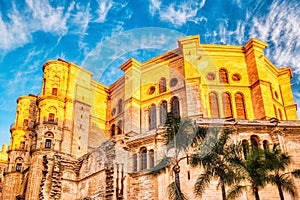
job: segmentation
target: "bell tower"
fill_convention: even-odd
[[[8,149],[8,162],[6,170],[4,174],[5,178],[5,184],[3,187],[3,199],[14,199],[18,196],[24,196],[24,185],[21,183],[24,181],[24,177],[26,177],[28,167],[31,160],[30,157],[30,148],[33,136],[35,135],[34,129],[36,114],[36,105],[37,97],[33,95],[23,96],[17,99],[17,110],[15,123],[10,127],[11,136],[10,143]]]

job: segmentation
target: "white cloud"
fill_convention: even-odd
[[[0,49],[6,51],[0,51],[0,59],[4,57],[5,53],[22,46],[32,41],[33,37],[33,33],[41,31],[46,33],[50,33],[58,37],[58,43],[60,39],[67,34],[74,34],[79,35],[79,48],[85,52],[89,51],[87,44],[83,42],[85,37],[87,36],[88,29],[91,22],[98,23],[103,23],[107,18],[109,11],[114,7],[115,10],[122,9],[126,6],[126,3],[115,3],[111,0],[97,0],[96,8],[91,7],[90,3],[78,3],[74,1],[60,5],[59,2],[53,3],[53,1],[45,0],[26,0],[24,5],[21,9],[20,4],[15,5],[12,1],[12,8],[7,10],[0,15]],[[125,15],[125,19],[131,18],[131,11],[127,9],[121,14]],[[123,28],[116,22],[118,27],[116,28],[112,26],[115,30]],[[96,15],[92,15],[91,9],[95,9]]]
[[[156,11],[158,11],[159,10],[161,5],[161,1],[159,0],[150,0],[149,10],[150,10],[151,15],[154,15]]]
[[[168,6],[165,12],[160,12],[161,19],[164,21],[168,21],[175,25],[176,25],[180,26],[184,24],[190,19],[196,16],[197,12],[197,10],[196,9],[192,9],[191,7],[186,5],[182,5],[178,8],[177,8],[173,5],[175,4]]]
[[[236,23],[236,27],[234,30],[230,30],[229,27],[229,23],[228,19],[222,19],[218,20],[218,22],[219,24],[214,31],[210,32],[206,32],[203,36],[210,39],[211,43],[220,44],[234,44],[243,45],[245,38],[245,34],[246,24],[244,20],[237,20]]]
[[[9,19],[6,23],[3,19],[1,15],[0,16],[0,49],[8,50],[14,47],[15,46],[21,46],[26,43],[31,39],[31,35],[24,19],[14,5],[13,6],[12,10],[8,15],[8,19]]]
[[[11,109],[9,103],[10,103],[8,99],[1,98],[1,99],[0,103],[1,101],[0,106],[0,111],[10,111]]]
[[[195,21],[202,20],[202,18],[197,18],[197,14],[200,9],[204,6],[205,2],[205,0],[203,0],[199,3],[194,1],[189,1],[174,3],[169,4],[171,5],[163,6],[161,5],[161,1],[157,0],[151,0],[150,3],[149,8],[149,12],[153,15],[156,13],[158,13],[162,21],[170,22],[176,26],[181,26],[188,22],[189,21]]]
[[[241,0],[235,0],[232,2],[235,2],[240,9],[242,7],[242,3]]]
[[[15,94],[20,91],[33,92],[31,93],[37,92],[40,87],[41,81],[41,77],[39,73],[37,73],[40,69],[40,64],[41,63],[37,62],[39,64],[34,63],[28,68],[25,70],[14,71],[10,71],[10,76],[7,83],[7,89],[6,93],[8,96],[11,95]],[[30,85],[30,89],[28,91],[28,89],[29,84]],[[24,95],[26,94],[21,94]]]
[[[236,28],[231,31],[226,18],[219,21],[219,26],[212,32],[205,33],[204,36],[210,39],[212,43],[235,44],[244,45],[246,39],[250,39],[244,37],[249,35],[250,38],[256,38],[269,44],[270,46],[265,49],[266,56],[278,67],[285,67],[291,65],[293,68],[295,73],[300,74],[300,53],[300,2],[279,1],[277,0],[271,4],[268,12],[260,14],[256,11],[262,4],[257,5],[254,10],[248,10],[246,13],[245,19],[241,20],[237,20]],[[248,31],[247,26],[251,29]]]
[[[38,50],[37,51],[35,47],[34,49],[27,50],[29,51],[25,54],[26,56],[26,58],[23,65],[25,66],[38,56],[42,54],[43,53],[45,53],[43,49]]]
[[[32,18],[30,23],[32,30],[44,30],[42,31],[58,34],[58,35],[66,33],[68,29],[66,24],[70,14],[68,12],[64,14],[64,7],[59,7],[55,8],[51,6],[47,0],[26,0],[26,2],[27,6]]]
[[[125,32],[118,32],[120,33],[112,36],[113,37],[108,37],[99,42],[95,48],[86,56],[84,60],[80,65],[84,67],[93,72],[93,76],[96,80],[100,80],[104,73],[112,74],[110,71],[121,71],[117,68],[121,65],[114,65],[120,60],[125,61],[130,58],[128,54],[134,54],[136,50],[143,49],[143,50],[152,49],[150,50],[156,49],[168,51],[176,47],[176,39],[184,36],[183,34],[172,30],[160,28],[149,27],[147,28],[143,28],[135,29]],[[116,80],[121,77],[112,76],[114,80]],[[123,59],[125,55],[127,58]],[[142,62],[141,60],[137,59],[138,60]]]
[[[12,9],[7,11],[7,16],[6,21],[4,17],[0,15],[0,49],[8,51],[24,45],[32,40],[32,33],[39,31],[47,32],[58,35],[63,35],[67,33],[68,29],[67,22],[70,16],[70,13],[75,3],[71,3],[67,9],[67,12],[64,12],[64,7],[59,7],[53,8],[47,0],[39,1],[41,0],[26,0],[26,6],[22,10],[12,3]]]
[[[12,69],[5,73],[3,78],[6,82],[7,87],[4,88],[5,92],[8,96],[11,95],[13,96],[18,95],[27,95],[23,92],[37,94],[40,90],[42,78],[42,74],[41,67],[44,61],[43,58],[48,52],[42,49],[33,48],[23,52],[25,54],[20,55],[19,59],[24,61],[19,64],[17,68]],[[37,57],[42,58],[37,60]],[[0,80],[2,79],[0,76]]]
[[[97,1],[99,6],[97,10],[98,18],[94,21],[97,22],[104,22],[106,19],[107,15],[109,11],[112,7],[113,6],[113,2],[109,0],[99,0]]]
[[[238,42],[238,44],[242,45],[241,44],[243,43],[244,39],[245,27],[245,23],[241,22],[243,21],[238,21],[237,23],[237,27],[235,31],[234,30],[235,37]]]
[[[253,19],[253,25],[250,31],[250,36],[257,38],[272,45],[272,48],[267,48],[266,53],[267,57],[271,59],[279,67],[283,66],[292,65],[296,73],[300,74],[300,33],[300,2],[279,1],[277,0],[272,3],[269,12],[264,19],[260,16]]]
[[[199,8],[202,8],[205,4],[206,0],[200,0],[202,1],[198,4]]]
[[[79,49],[83,50],[84,56],[88,49],[88,44],[84,42],[83,43],[84,37],[88,35],[87,30],[88,32],[89,25],[92,20],[92,15],[90,12],[91,8],[90,7],[90,3],[86,4],[88,5],[84,5],[76,4],[74,8],[75,13],[76,14],[72,15],[72,24],[75,25],[71,28],[75,29],[70,31],[70,32],[78,35],[79,37],[78,43]]]
[[[78,30],[80,30],[81,34],[85,35],[92,17],[90,13],[90,5],[88,2],[87,6],[82,6],[79,4],[78,4],[75,6],[76,12],[72,19],[73,23],[77,25],[78,25]]]

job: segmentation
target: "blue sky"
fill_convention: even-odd
[[[265,52],[268,58],[278,67],[292,66],[294,74],[293,83],[293,91],[296,102],[300,103],[299,81],[300,69],[300,2],[296,0],[207,0],[197,1],[193,0],[175,1],[153,0],[122,0],[118,1],[108,0],[83,0],[79,1],[65,0],[0,0],[0,132],[0,144],[9,142],[10,133],[9,128],[14,121],[16,109],[16,99],[20,96],[31,94],[37,95],[41,92],[42,72],[42,66],[46,61],[60,58],[72,62],[93,72],[95,79],[108,85],[118,79],[122,74],[118,67],[125,61],[132,57],[142,62],[176,47],[177,43],[176,39],[188,35],[200,35],[201,43],[208,43],[238,45],[244,45],[249,39],[254,37],[269,44]]]

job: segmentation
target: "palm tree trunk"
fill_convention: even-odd
[[[260,198],[257,190],[255,193],[255,198],[256,200],[260,200]]]
[[[280,194],[280,200],[284,200],[284,197],[283,192],[281,186],[278,186],[279,196]]]
[[[223,181],[223,180],[220,181],[221,183],[222,197],[223,200],[228,200],[226,198],[226,194],[225,185]]]
[[[180,177],[179,179],[180,165],[179,167],[178,163],[176,163],[173,168],[173,169],[175,176],[175,183],[176,187],[180,192]]]
[[[255,198],[256,200],[260,200],[259,193],[258,192],[258,188],[255,186],[253,186],[253,192],[255,196]]]

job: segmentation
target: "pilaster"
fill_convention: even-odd
[[[132,58],[125,63],[119,68],[125,72],[124,97],[124,117],[125,121],[124,126],[124,133],[127,134],[136,134],[140,133],[140,123],[141,125],[140,117],[141,111],[140,113],[141,88],[141,84],[140,80],[141,74],[141,63],[140,63]]]

